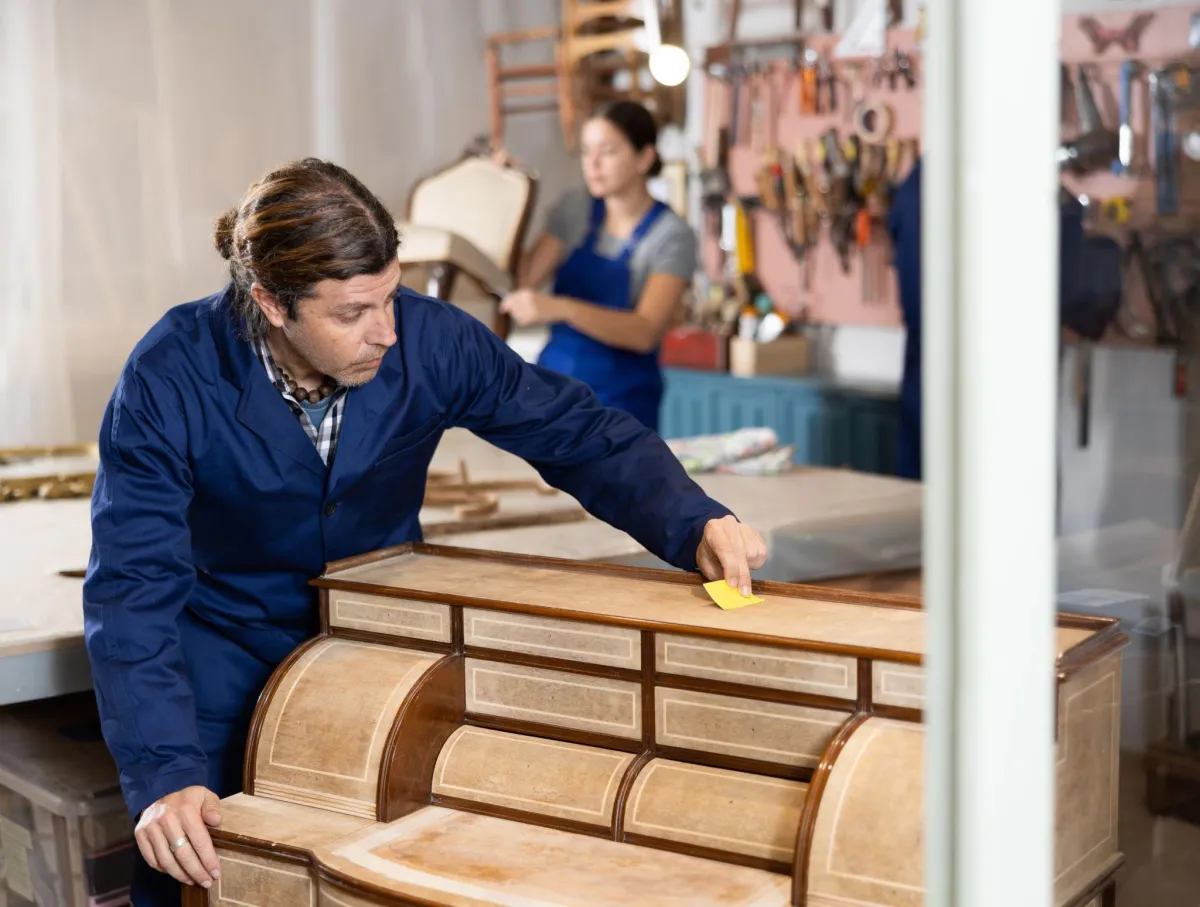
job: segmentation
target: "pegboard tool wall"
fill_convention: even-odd
[[[896,299],[894,270],[888,266],[877,283],[881,291],[871,301],[863,298],[862,256],[855,250],[846,274],[825,228],[810,262],[796,262],[775,214],[756,209],[753,214],[756,274],[777,305],[794,314],[805,308],[809,319],[818,323],[897,326],[902,323]],[[922,117],[923,59],[913,29],[890,29],[887,38],[888,51],[903,50],[911,56],[916,84],[911,91],[900,78],[893,90],[887,78],[876,84],[870,59],[831,60],[837,78],[838,106],[832,113],[806,114],[800,112],[800,78],[791,62],[778,62],[771,68],[766,140],[788,157],[802,143],[812,144],[831,127],[844,139],[853,132],[853,112],[858,100],[884,103],[893,111],[891,136],[903,139],[920,138]],[[1099,53],[1079,23],[1090,17],[1103,28],[1124,29],[1140,11],[1065,15],[1061,31],[1061,59],[1070,69],[1085,64],[1104,125],[1117,129],[1121,63],[1132,58],[1154,68],[1188,56],[1192,14],[1200,7],[1159,7],[1141,32],[1136,50],[1128,51],[1115,42]],[[1159,230],[1164,222],[1156,214],[1151,130],[1144,73],[1133,93],[1131,118],[1135,139],[1135,172],[1120,177],[1106,170],[1079,177],[1064,174],[1064,186],[1095,201],[1126,197],[1131,201],[1130,221],[1124,226],[1091,222],[1090,231],[1108,232],[1123,240],[1131,227]],[[740,120],[736,143],[728,151],[728,170],[733,192],[746,198],[758,195],[757,177],[765,159],[763,151],[752,146],[748,92],[743,85],[739,100]],[[703,159],[715,162],[718,129],[730,122],[730,85],[721,79],[707,75]],[[722,255],[715,230],[706,229],[702,241],[706,273],[715,281],[721,279]],[[1181,178],[1181,211],[1186,219],[1200,214],[1200,179],[1188,180]],[[1063,139],[1070,139],[1079,132],[1076,107],[1068,90],[1063,101]],[[807,44],[830,60],[839,35],[813,35]],[[1127,289],[1131,309],[1150,316],[1143,289],[1131,281]],[[1106,339],[1123,344],[1132,342],[1113,327]],[[1014,123],[1014,142],[1019,138],[1019,125]]]
[[[867,257],[878,278],[870,299],[864,299],[863,255],[854,247],[849,257],[849,273],[845,272],[826,225],[819,241],[799,262],[792,252],[776,215],[760,209],[752,211],[756,275],[775,304],[794,315],[804,308],[810,321],[830,324],[901,325],[889,248],[877,235]],[[836,110],[813,113],[801,113],[801,77],[791,60],[770,66],[768,104],[765,120],[765,145],[778,149],[785,164],[798,152],[809,153],[827,131],[834,128],[843,142],[854,133],[854,113],[859,101],[884,103],[892,112],[889,138],[916,139],[920,135],[922,67],[913,29],[890,29],[887,38],[888,51],[906,51],[913,64],[914,87],[909,89],[903,77],[896,77],[894,90],[886,75],[877,84],[870,58],[833,59],[832,51],[840,35],[813,35],[805,43],[828,61],[836,77]],[[758,196],[757,178],[765,158],[764,151],[753,146],[749,92],[744,81],[739,91],[737,140],[729,148],[727,166],[732,192],[745,198]],[[731,85],[719,78],[707,76],[703,157],[710,162],[717,160],[718,129],[728,125],[731,111]],[[706,229],[703,239],[706,273],[714,280],[720,280],[722,255],[714,230]],[[883,231],[883,223],[876,221],[874,230]]]
[[[1087,231],[1112,236],[1125,248],[1135,230],[1148,245],[1164,235],[1197,233],[1200,226],[1200,164],[1179,153],[1178,215],[1164,217],[1157,212],[1156,145],[1151,115],[1147,72],[1177,61],[1200,68],[1200,55],[1188,46],[1193,14],[1200,12],[1200,6],[1177,6],[1154,9],[1064,16],[1060,58],[1071,81],[1077,78],[1079,66],[1084,66],[1103,125],[1115,131],[1120,125],[1121,68],[1128,59],[1141,64],[1131,86],[1129,119],[1133,135],[1133,163],[1129,175],[1119,175],[1105,168],[1082,175],[1064,174],[1063,183],[1074,194],[1087,197],[1096,214],[1088,218]],[[1104,337],[1104,343],[1131,346],[1154,342],[1150,339],[1135,341],[1119,325],[1124,324],[1154,325],[1154,314],[1140,269],[1126,266],[1122,312]],[[1115,40],[1099,51],[1088,34],[1088,20],[1113,31],[1127,30],[1140,15],[1150,16],[1139,33],[1136,46],[1124,47]],[[1079,111],[1070,85],[1064,92],[1062,107],[1064,139],[1072,139],[1079,134]],[[1127,201],[1127,222],[1116,223],[1103,212],[1107,202]],[[1200,127],[1195,114],[1181,113],[1176,134]]]

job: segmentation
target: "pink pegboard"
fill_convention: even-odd
[[[863,301],[861,264],[855,252],[849,275],[843,272],[834,247],[825,234],[814,255],[808,287],[804,283],[806,264],[796,263],[773,215],[758,211],[753,217],[758,278],[778,305],[794,314],[804,307],[810,320],[833,324],[899,325],[901,321],[895,293],[895,274],[889,267],[881,276],[882,299]],[[886,103],[893,111],[892,136],[904,139],[921,136],[923,61],[912,30],[895,29],[888,32],[887,49],[905,49],[914,59],[917,89],[870,85],[871,61],[832,61],[838,76],[839,108],[832,115],[802,115],[798,108],[799,80],[788,65],[779,64],[771,76],[774,116],[768,138],[789,154],[798,142],[814,140],[832,126],[845,138],[852,128],[854,70],[859,67],[866,79],[864,98]],[[1155,68],[1193,53],[1187,44],[1192,16],[1200,7],[1168,7],[1148,11],[1153,17],[1141,33],[1137,51],[1129,53],[1115,43],[1099,54],[1079,25],[1082,15],[1064,15],[1061,36],[1061,60],[1071,66],[1086,63],[1103,121],[1115,129],[1118,123],[1119,69],[1129,56]],[[1072,191],[1100,200],[1123,195],[1132,199],[1132,225],[1146,230],[1148,236],[1161,225],[1156,213],[1151,134],[1143,81],[1141,91],[1135,90],[1132,117],[1136,139],[1135,163],[1142,163],[1140,172],[1128,178],[1101,171],[1082,178],[1064,176],[1064,182]],[[747,92],[743,89],[738,143],[729,153],[730,178],[736,193],[749,196],[758,194],[755,179],[763,155],[751,147]],[[708,77],[704,158],[714,161],[717,128],[727,121],[730,107],[728,85]],[[703,239],[704,262],[709,276],[718,280],[720,255],[715,234],[709,229]],[[1103,27],[1122,28],[1142,11],[1090,13]],[[1181,200],[1185,214],[1200,210],[1200,178],[1189,185],[1185,180]],[[1077,114],[1069,92],[1063,102],[1063,139],[1071,139],[1077,132]],[[810,45],[826,56],[840,36],[812,36]],[[1136,282],[1128,288],[1138,313],[1149,309]]]
[[[1153,10],[1064,15],[1061,39],[1061,58],[1074,78],[1078,66],[1084,64],[1103,123],[1114,130],[1119,126],[1119,76],[1122,63],[1131,58],[1143,64],[1143,71],[1133,87],[1130,119],[1134,134],[1134,171],[1126,177],[1099,170],[1080,177],[1065,173],[1062,181],[1074,194],[1085,195],[1098,206],[1108,199],[1122,197],[1130,199],[1130,221],[1125,227],[1109,224],[1102,219],[1089,222],[1088,231],[1109,233],[1124,245],[1132,228],[1141,231],[1146,242],[1159,233],[1194,226],[1200,213],[1200,182],[1196,178],[1196,167],[1181,157],[1180,217],[1164,219],[1157,216],[1153,142],[1145,70],[1159,68],[1178,60],[1195,66],[1200,62],[1188,44],[1192,17],[1200,7],[1166,7]],[[1099,53],[1080,24],[1089,17],[1106,29],[1123,30],[1142,14],[1151,17],[1141,32],[1136,48],[1125,48],[1114,42]],[[1152,314],[1140,273],[1126,274],[1124,306],[1144,323],[1152,323]],[[1063,99],[1063,137],[1069,139],[1078,134],[1078,115],[1072,90]],[[1106,342],[1131,345],[1130,339],[1114,326],[1105,338]]]
[[[803,308],[811,321],[836,324],[899,325],[901,321],[896,297],[894,271],[888,266],[875,267],[877,290],[872,299],[864,300],[862,262],[857,250],[852,253],[849,273],[844,272],[836,250],[824,230],[820,244],[808,253],[812,260],[798,263],[788,247],[775,216],[759,210],[753,214],[757,276],[778,306],[794,315]],[[871,61],[865,59],[831,60],[837,79],[837,110],[826,114],[802,114],[799,109],[800,80],[790,64],[777,64],[770,77],[772,104],[775,114],[767,131],[768,140],[790,156],[799,143],[815,141],[830,128],[836,128],[843,140],[853,132],[852,114],[859,100],[885,103],[892,111],[891,137],[903,139],[919,138],[921,123],[921,59],[913,30],[889,30],[887,48],[907,51],[913,60],[917,86],[911,90],[898,78],[894,91],[886,78],[880,85],[873,84]],[[743,196],[757,195],[756,176],[764,156],[751,145],[747,92],[743,88],[737,145],[729,151],[729,174],[734,191]],[[708,126],[704,150],[709,161],[715,158],[714,115],[724,124],[730,112],[729,87],[718,79],[708,78],[707,93]],[[705,235],[704,247],[706,268],[710,276],[717,279],[720,254],[715,236]],[[840,36],[832,35],[809,38],[809,46],[828,57]],[[880,263],[891,257],[885,240],[878,240],[882,245],[872,253]]]

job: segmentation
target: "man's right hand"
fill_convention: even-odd
[[[201,786],[192,786],[163,797],[144,810],[137,824],[135,835],[142,856],[152,868],[170,875],[184,885],[198,884],[207,889],[220,876],[219,865],[207,827],[220,825],[219,800],[213,792]]]

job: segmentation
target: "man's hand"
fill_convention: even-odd
[[[730,586],[747,596],[751,593],[751,581],[750,570],[762,567],[767,558],[767,547],[761,535],[732,516],[726,516],[719,519],[710,520],[705,526],[701,543],[696,554],[697,567],[709,581],[724,578]]]
[[[540,293],[530,289],[519,289],[507,295],[500,305],[500,311],[509,315],[521,327],[543,324],[559,320],[555,297]]]
[[[218,826],[221,820],[217,795],[202,786],[192,786],[162,798],[144,810],[135,830],[135,837],[142,855],[150,867],[168,874],[185,885],[198,884],[207,889],[220,876],[219,864],[206,826]]]

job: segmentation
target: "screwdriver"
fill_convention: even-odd
[[[860,250],[863,279],[862,297],[864,301],[868,301],[872,298],[873,286],[871,270],[869,266],[867,251],[871,238],[871,216],[865,207],[859,210],[856,219],[856,239]]]

